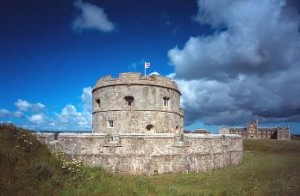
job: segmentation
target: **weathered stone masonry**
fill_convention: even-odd
[[[136,73],[124,73],[115,79],[110,76],[105,77],[97,81],[95,88],[93,90],[93,133],[106,133],[110,134],[127,133],[174,133],[181,134],[183,126],[183,111],[180,107],[180,92],[176,83],[168,78],[154,75],[149,77],[141,77],[141,75]]]
[[[187,134],[182,138],[178,138],[173,134],[153,134],[149,135],[139,134],[122,134],[112,140],[107,134],[65,134],[59,134],[57,140],[54,139],[54,134],[46,134],[40,135],[40,139],[49,145],[50,149],[54,151],[61,151],[73,158],[83,161],[84,164],[92,166],[99,166],[109,171],[123,174],[127,173],[134,174],[149,174],[175,172],[207,171],[232,165],[236,165],[241,162],[242,154],[242,141],[240,136],[234,135],[215,135]]]
[[[236,165],[241,162],[243,149],[241,136],[229,134],[224,135],[216,134],[182,134],[183,122],[183,112],[179,106],[180,92],[175,82],[167,78],[159,76],[143,77],[139,74],[133,73],[125,73],[114,79],[109,76],[99,80],[93,90],[93,134],[60,133],[58,136],[52,133],[45,134],[39,134],[38,138],[46,143],[52,151],[61,151],[73,158],[80,160],[86,165],[102,167],[108,171],[123,174],[150,174],[176,172],[207,171],[232,165]]]

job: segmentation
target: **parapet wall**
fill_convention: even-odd
[[[165,88],[172,89],[180,93],[179,89],[176,83],[169,78],[157,75],[152,75],[148,77],[144,77],[139,73],[120,73],[118,78],[114,78],[110,75],[104,77],[98,80],[93,90],[94,91],[100,88],[105,87],[119,85],[130,85],[135,84],[142,85],[163,87]]]
[[[101,167],[108,171],[120,174],[150,174],[176,172],[190,172],[207,171],[234,165],[238,165],[242,160],[242,154],[243,148],[241,136],[226,134],[228,135],[210,134],[203,135],[201,134],[186,134],[179,136],[169,133],[151,134],[147,135],[143,134],[122,134],[118,135],[94,134],[78,134],[62,133],[58,135],[49,134],[38,134],[38,139],[46,143],[53,152],[61,151],[72,158],[82,161],[85,165]]]

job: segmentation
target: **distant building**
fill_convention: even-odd
[[[277,140],[284,139],[290,139],[290,128],[288,127],[258,127],[258,120],[256,120],[249,123],[244,127],[227,127],[220,129],[220,133],[223,134],[237,134],[242,136],[242,138],[247,139],[279,139]]]

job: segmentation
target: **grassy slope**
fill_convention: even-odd
[[[47,194],[64,195],[175,195],[300,195],[300,141],[282,141],[248,140],[244,141],[244,155],[243,162],[240,166],[203,173],[177,174],[170,174],[154,176],[120,176],[107,173],[98,168],[81,167],[79,172],[71,172],[66,168],[62,168],[63,164],[62,159],[50,154],[46,147],[38,142],[28,131],[10,126],[0,125],[0,195],[43,195]]]
[[[57,156],[49,152],[46,146],[37,141],[35,137],[29,131],[9,125],[0,124],[0,195],[72,195],[76,194],[83,195],[137,195],[140,193],[156,195],[158,193],[154,187],[147,178],[141,177],[134,177],[118,176],[107,173],[98,168],[90,168],[80,167],[78,172],[73,169],[77,169],[76,165],[71,163],[64,164],[65,161],[61,158],[61,155]]]
[[[300,195],[300,141],[277,141],[255,140],[246,140],[244,143],[245,154],[244,152],[243,162],[240,166],[199,174],[181,174],[183,175],[174,174],[156,177],[153,181],[164,191],[172,190],[179,194],[212,195]]]

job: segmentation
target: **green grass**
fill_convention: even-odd
[[[158,185],[160,192],[168,192],[171,188],[180,195],[300,195],[300,141],[277,141],[255,140],[244,140],[244,150],[245,150],[242,164],[236,167],[232,167],[215,171],[203,173],[181,174],[173,174],[154,177],[153,182]]]
[[[169,174],[153,176],[142,176],[116,175],[106,172],[99,168],[82,167],[70,162],[66,163],[62,155],[51,154],[44,145],[37,141],[35,137],[29,131],[12,126],[12,125],[1,125],[0,126],[0,195],[300,195],[300,141],[250,140],[244,140],[244,151],[243,162],[241,165],[209,172],[182,174]]]

